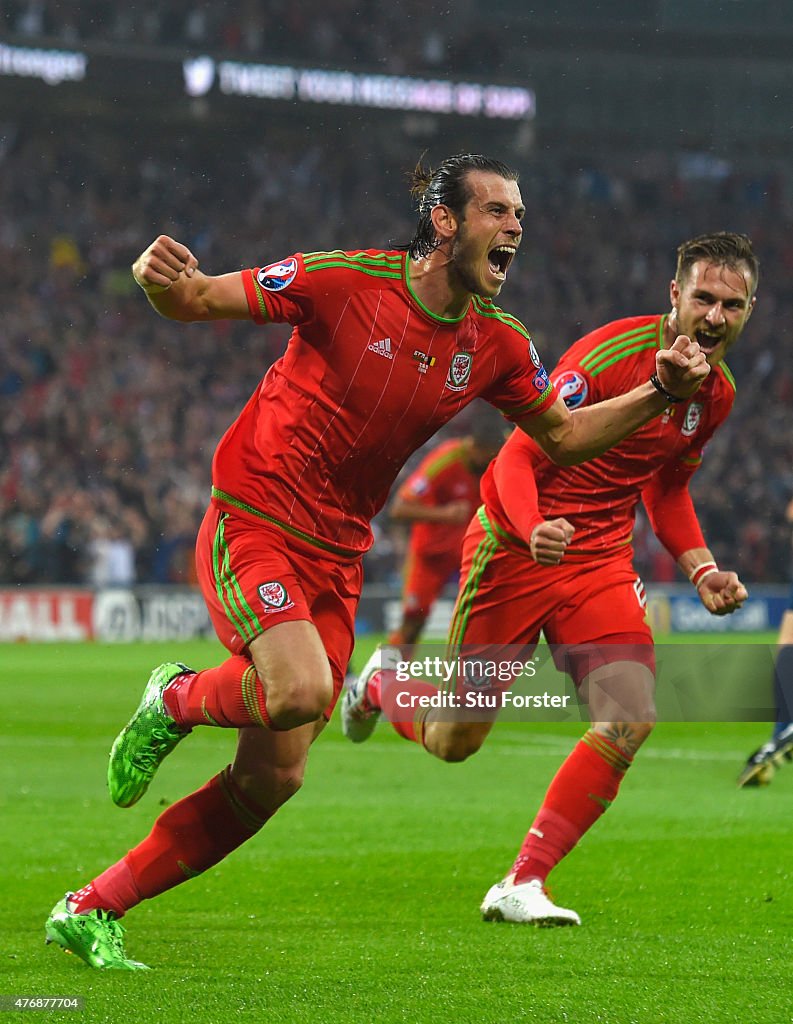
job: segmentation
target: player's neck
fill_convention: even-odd
[[[470,292],[454,280],[450,270],[452,261],[441,251],[437,250],[428,256],[417,260],[412,258],[408,260],[407,270],[411,290],[420,303],[430,312],[436,316],[446,319],[457,319],[463,316],[469,305],[471,296]]]

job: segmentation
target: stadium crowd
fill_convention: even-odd
[[[80,137],[6,125],[0,149],[0,204],[13,214],[0,222],[0,288],[5,314],[0,329],[0,583],[191,581],[193,540],[207,501],[211,451],[287,338],[283,328],[258,329],[252,324],[176,325],[154,317],[128,271],[133,258],[161,231],[188,243],[210,272],[271,262],[301,247],[308,251],[407,241],[413,220],[403,174],[419,156],[383,122],[381,144],[340,146],[275,127],[237,152],[235,161],[199,132],[165,141],[103,128],[81,128]],[[793,491],[793,433],[788,425],[793,396],[793,349],[783,339],[793,311],[793,216],[782,180],[738,168],[699,169],[671,154],[639,162],[581,166],[578,161],[499,154],[518,164],[527,212],[524,245],[500,301],[528,325],[548,367],[570,342],[594,326],[620,316],[658,311],[678,241],[706,230],[730,229],[750,233],[761,262],[759,301],[750,325],[729,361],[739,387],[734,413],[712,443],[692,488],[712,549],[747,582],[785,580],[791,555],[783,512]],[[367,579],[397,579],[399,544],[386,514],[376,520],[379,542],[368,558]],[[674,580],[676,569],[640,523],[636,547],[645,580]]]
[[[96,42],[109,45],[163,47],[194,52],[208,50],[241,60],[282,62],[285,52],[291,61],[345,66],[363,65],[393,74],[429,72],[451,62],[472,72],[481,61],[481,13],[477,22],[474,3],[456,3],[453,8],[434,7],[418,0],[403,0],[398,4],[367,4],[364,17],[359,0],[304,0],[300,3],[272,0],[265,5],[255,0],[242,0],[241,4],[196,3],[191,0],[173,0],[165,5],[154,0],[118,6],[99,0],[10,0],[0,6],[4,30],[21,41],[47,39],[63,47]]]

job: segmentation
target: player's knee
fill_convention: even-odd
[[[655,712],[653,707],[652,712],[652,717],[648,716],[646,721],[635,723],[635,729],[637,745],[644,743],[653,730],[656,724]]]
[[[431,726],[425,734],[424,745],[433,755],[448,763],[459,763],[476,753],[482,745],[482,740],[475,731],[463,728],[455,728],[444,723],[441,723],[433,729]]]
[[[643,743],[649,736],[655,727],[657,720],[657,714],[654,700],[652,694],[647,694],[644,700],[638,702],[635,712],[633,727],[639,744]]]
[[[329,665],[309,671],[293,670],[280,678],[268,680],[266,705],[269,718],[276,729],[291,729],[318,720],[331,702],[333,695],[333,682]]]

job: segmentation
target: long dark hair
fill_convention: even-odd
[[[479,154],[459,154],[446,159],[435,169],[424,166],[420,159],[410,176],[410,191],[416,202],[418,219],[414,236],[409,243],[395,246],[398,250],[407,251],[412,258],[419,258],[429,255],[439,244],[431,218],[432,209],[438,205],[448,206],[454,213],[461,215],[472,194],[468,181],[469,172],[482,171],[495,173],[508,181],[518,181],[518,173],[502,162]]]

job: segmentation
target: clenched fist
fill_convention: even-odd
[[[532,532],[530,542],[530,550],[533,558],[539,565],[557,565],[561,561],[566,549],[574,534],[574,528],[565,518],[559,518],[543,522],[537,525]]]
[[[692,396],[699,388],[710,372],[710,366],[704,353],[697,342],[684,335],[679,335],[669,349],[659,349],[656,355],[656,371],[659,381],[667,392],[677,398],[683,399]]]
[[[719,616],[731,614],[740,608],[748,597],[747,589],[741,582],[735,572],[719,571],[708,573],[697,587],[699,597],[702,603],[711,614]]]
[[[168,290],[179,278],[182,273],[191,278],[198,265],[198,260],[187,247],[166,235],[160,235],[138,258],[132,265],[133,276],[138,285],[148,294],[154,294]]]

